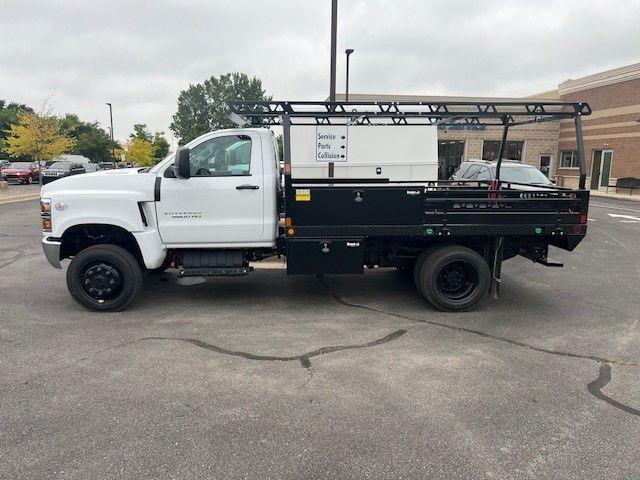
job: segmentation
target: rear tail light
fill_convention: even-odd
[[[583,224],[587,224],[587,215],[583,214],[579,216],[579,223],[585,225]]]

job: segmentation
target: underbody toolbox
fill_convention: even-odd
[[[319,239],[306,239],[302,240],[290,240],[288,244],[287,263],[287,274],[356,274],[363,273],[364,243],[361,239],[338,240],[334,239],[327,240]]]

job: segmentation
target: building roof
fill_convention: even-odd
[[[534,100],[558,100],[559,96],[543,96],[551,92],[543,92],[543,93],[525,97],[503,97],[461,96],[444,96],[422,95],[390,94],[354,93],[349,93],[349,101],[358,101],[367,102],[371,101],[390,102],[449,102],[464,101],[480,103],[485,102],[524,102]],[[345,101],[345,94],[336,93],[336,101]]]
[[[636,79],[640,78],[640,63],[633,64],[601,72],[576,79],[570,79],[563,82],[558,85],[558,92],[562,95],[608,85]]]

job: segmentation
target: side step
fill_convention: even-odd
[[[249,265],[243,250],[204,250],[200,249],[186,251],[182,255],[182,261],[178,268],[178,276],[183,277],[222,276],[237,276],[246,275],[253,269]]]

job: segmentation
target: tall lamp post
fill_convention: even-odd
[[[329,102],[336,102],[336,53],[337,31],[337,0],[332,0],[331,13],[331,40],[330,63],[330,87]],[[328,177],[334,177],[334,162],[328,162]]]
[[[105,104],[109,107],[110,121],[110,133],[111,139],[112,153],[113,161],[116,162],[115,152],[114,133],[113,126],[112,105],[111,103],[107,103]]]
[[[345,101],[348,102],[349,100],[349,62],[350,56],[353,52],[354,54],[354,49],[347,49],[345,50],[346,58],[346,72],[345,93]]]

